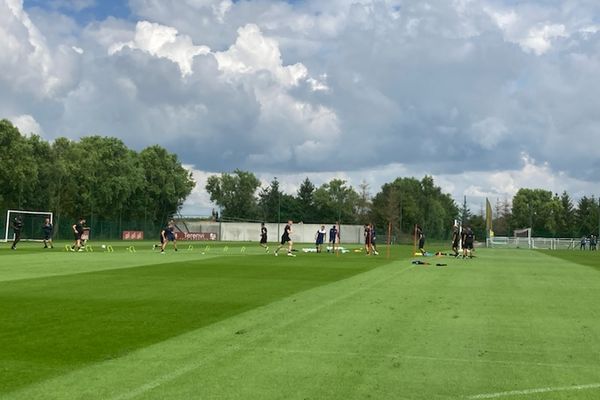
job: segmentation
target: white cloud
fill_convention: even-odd
[[[33,116],[25,114],[7,118],[12,122],[14,126],[16,126],[22,134],[27,135],[33,134],[43,136],[43,131],[41,127],[38,123]]]
[[[271,1],[185,0],[176,1],[130,0],[131,16],[127,20],[111,17],[84,25],[57,10],[24,9],[18,0],[0,0],[0,115],[32,117],[48,140],[64,134],[73,138],[89,134],[117,135],[135,149],[157,143],[176,153],[187,164],[204,171],[251,170],[264,177],[271,175],[323,179],[339,174],[357,185],[364,177],[376,186],[397,176],[432,174],[445,180],[452,193],[498,193],[529,183],[521,156],[522,152],[549,164],[530,163],[544,185],[578,189],[581,182],[599,183],[600,158],[594,144],[600,140],[600,120],[596,100],[600,87],[600,48],[596,39],[600,3],[567,1],[452,0],[423,3],[389,0],[275,2]]]
[[[520,41],[521,46],[525,49],[532,51],[537,55],[541,55],[549,51],[552,46],[553,39],[564,38],[569,36],[564,25],[560,24],[547,24],[540,26],[532,27],[529,31],[527,36]]]
[[[0,80],[19,90],[27,90],[39,97],[49,97],[57,93],[57,92],[65,82],[57,69],[51,53],[44,36],[37,28],[24,10],[22,0],[5,0],[0,2],[0,55],[0,66],[2,73]]]
[[[182,76],[191,75],[194,56],[208,54],[211,50],[206,46],[197,46],[193,45],[191,38],[185,35],[178,35],[177,29],[146,21],[139,21],[136,26],[135,36],[133,41],[123,43],[121,42],[113,44],[108,50],[109,54],[112,55],[120,51],[125,47],[145,51],[154,56],[165,58],[170,60],[178,65],[181,71]]]

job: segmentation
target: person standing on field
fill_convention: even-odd
[[[371,253],[371,229],[369,224],[365,224],[363,228],[364,230],[364,234],[363,232],[364,238],[364,243],[366,254],[367,256],[372,254]]]
[[[317,253],[321,253],[322,251],[322,247],[325,239],[326,231],[324,225],[322,225],[320,229],[316,232],[315,238],[316,242],[316,249]]]
[[[260,246],[264,248],[265,248],[265,252],[268,253],[269,252],[269,248],[267,244],[267,229],[264,222],[261,223],[260,242]]]
[[[416,237],[418,241],[418,248],[422,255],[426,255],[426,251],[424,248],[425,240],[425,236],[422,229],[419,224],[418,226],[417,224],[416,231]]]
[[[16,216],[13,220],[11,224],[14,234],[14,239],[11,248],[12,250],[16,250],[16,246],[20,240],[21,238],[21,233],[23,226],[22,218],[20,216]]]
[[[53,248],[53,243],[52,239],[53,231],[53,224],[51,223],[49,218],[46,218],[44,223],[42,227],[42,230],[44,238],[44,248]]]
[[[454,224],[452,232],[452,244],[451,242],[453,253],[454,251],[454,257],[458,257],[459,255],[460,239],[461,239],[460,235],[460,231],[458,225]]]
[[[470,226],[466,226],[468,227],[463,231],[462,239],[463,249],[463,258],[473,258],[474,241],[475,237],[473,232]]]
[[[331,246],[331,250],[334,254],[336,250],[336,245],[338,241],[339,236],[339,232],[337,228],[337,224],[333,225],[329,231],[329,242]]]

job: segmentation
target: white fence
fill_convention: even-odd
[[[533,237],[529,238],[525,237],[495,237],[486,239],[486,247],[495,248],[515,248],[538,249],[549,249],[553,250],[560,249],[578,249],[580,245],[580,239],[568,238],[551,238]]]
[[[184,231],[204,233],[216,233],[218,236],[218,240],[227,241],[243,241],[258,242],[260,238],[260,233],[261,227],[260,223],[219,222],[201,221],[177,221],[178,227]],[[294,242],[311,243],[315,242],[315,234],[320,228],[322,224],[294,224],[292,227],[292,233],[291,237]],[[341,225],[341,229],[340,236],[342,244],[347,243],[355,244],[364,242],[364,229],[362,225]],[[265,225],[268,232],[268,242],[272,243],[279,242],[286,223],[266,223]],[[329,231],[333,224],[324,224],[327,233],[326,238],[327,242]],[[384,232],[380,232],[382,237]]]

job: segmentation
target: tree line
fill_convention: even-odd
[[[307,178],[300,185],[295,196],[281,191],[279,183],[276,177],[265,187],[261,187],[261,183],[253,173],[237,169],[233,172],[210,176],[205,187],[212,201],[220,207],[222,220],[272,221],[301,221],[305,223],[327,223],[338,221],[343,224],[362,224],[372,222],[380,227],[380,233],[391,221],[395,234],[410,233],[416,223],[421,224],[431,238],[445,238],[453,221],[459,215],[459,210],[450,195],[443,193],[440,187],[436,186],[432,177],[427,176],[420,180],[413,178],[398,178],[393,182],[385,184],[377,194],[371,196],[368,183],[361,183],[358,191],[342,179],[334,179],[317,187]]]
[[[159,146],[148,147],[139,152],[129,149],[121,140],[112,137],[90,136],[77,141],[61,138],[49,142],[36,135],[24,136],[7,120],[0,120],[0,163],[3,167],[0,171],[0,210],[19,209],[54,212],[56,220],[73,221],[81,216],[86,218],[91,226],[107,221],[143,221],[149,225],[162,224],[169,217],[176,213],[195,185],[190,172],[183,167],[177,157]]]
[[[498,235],[511,235],[514,229],[530,227],[534,236],[568,238],[600,234],[600,199],[593,196],[583,196],[576,203],[567,192],[563,191],[560,195],[547,190],[523,188],[516,193],[511,202],[507,199],[497,199],[494,206],[495,214],[493,231]]]
[[[275,177],[265,188],[253,173],[239,169],[232,172],[209,176],[206,187],[212,201],[220,207],[222,220],[272,221],[302,221],[306,223],[323,223],[337,221],[346,224],[362,224],[371,222],[380,227],[380,231],[391,223],[395,235],[411,236],[415,224],[420,224],[430,238],[445,239],[449,237],[454,220],[470,225],[479,239],[486,238],[486,224],[484,211],[473,212],[469,209],[466,197],[461,207],[433,181],[432,177],[426,176],[420,180],[413,177],[400,177],[389,183],[385,183],[377,193],[371,196],[368,183],[362,182],[357,190],[341,179],[334,179],[317,187],[306,177],[294,195],[281,192],[279,181]],[[600,227],[600,205],[594,197],[583,196],[576,205],[567,192],[558,195],[546,190],[522,188],[510,199],[496,200],[493,211],[493,231],[498,236],[512,236],[515,229],[531,227],[534,235],[550,237],[576,237],[583,235],[598,234]]]

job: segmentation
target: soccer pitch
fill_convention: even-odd
[[[394,246],[389,261],[382,246],[380,256],[366,257],[364,253],[332,254],[298,254],[295,258],[264,253],[256,244],[215,245],[208,252],[203,245],[161,255],[150,250],[151,244],[135,244],[137,252],[125,251],[125,245],[113,243],[115,252],[71,253],[59,248],[43,251],[38,244],[21,244],[16,252],[0,246],[0,399],[485,399],[600,399],[600,256],[593,252],[480,249],[475,260],[427,258],[423,260],[449,264],[443,267],[411,265],[411,246]]]

